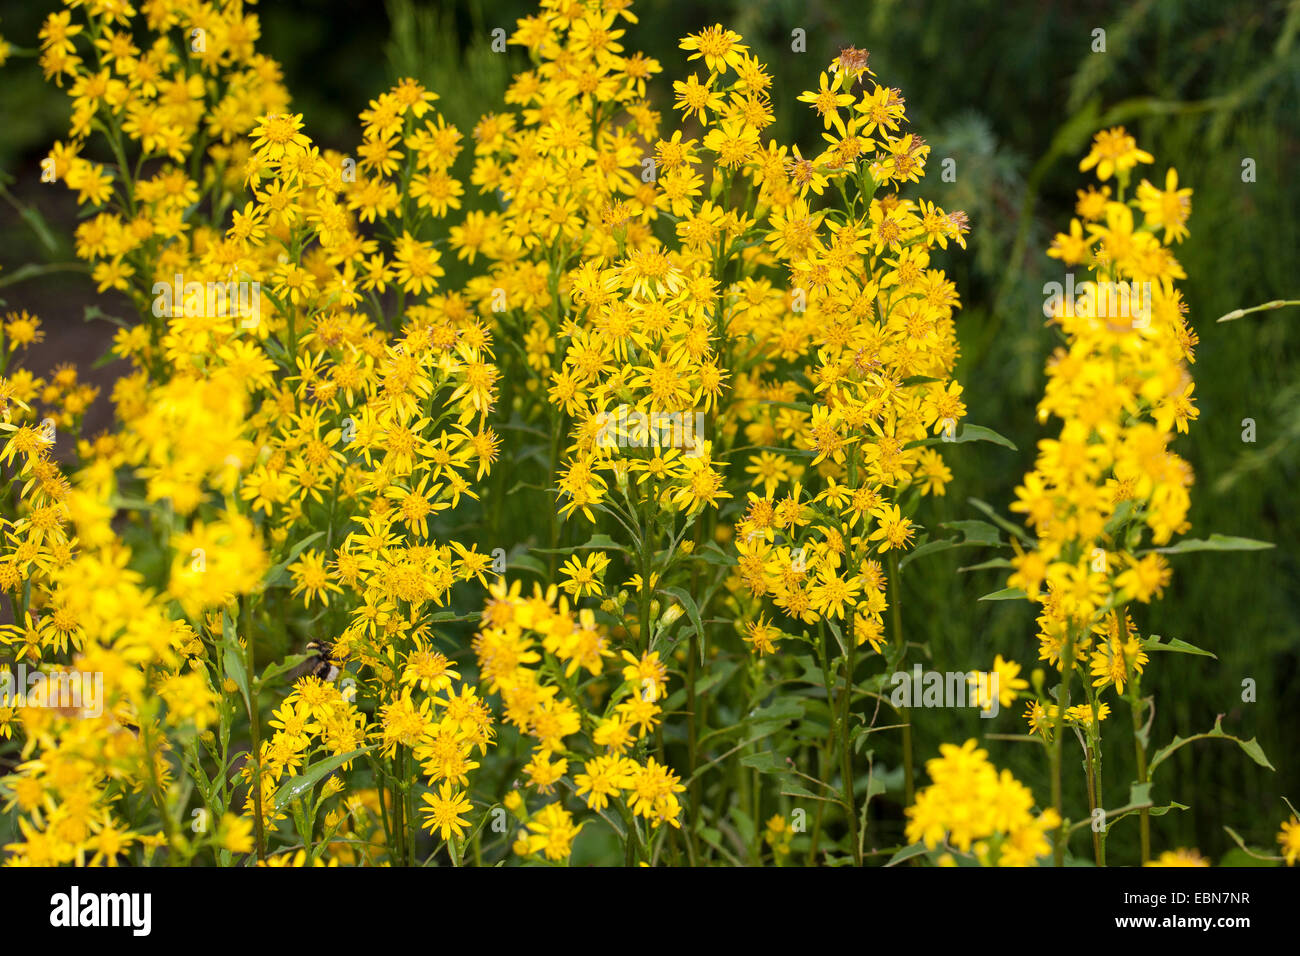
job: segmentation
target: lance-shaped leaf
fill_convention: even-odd
[[[1014,451],[1018,450],[1017,446],[1007,438],[992,429],[982,426],[971,424],[965,424],[953,437],[949,438],[941,436],[909,442],[905,447],[907,449],[930,446],[942,443],[950,444],[983,441],[994,443],[1008,448]]]
[[[325,531],[319,531],[307,536],[296,543],[290,550],[289,554],[281,562],[270,569],[264,578],[267,587],[274,587],[280,585],[287,584],[290,580],[285,573],[289,565],[313,542],[317,539],[324,536]]]
[[[1005,588],[998,591],[992,592],[980,597],[978,601],[994,601],[1027,599],[1028,595],[1023,589],[1017,588]]]
[[[539,554],[572,554],[579,551],[598,549],[611,549],[631,553],[627,547],[615,541],[605,534],[597,532],[586,543],[570,547],[550,549],[546,548],[533,548],[529,550]]]
[[[223,662],[226,674],[235,682],[241,693],[247,710],[251,713],[251,698],[248,679],[243,659],[243,650],[239,645],[232,620],[228,611],[222,610]]]
[[[1150,763],[1148,773],[1153,774],[1157,767],[1176,751],[1192,741],[1203,739],[1225,739],[1235,743],[1257,764],[1270,770],[1276,771],[1257,742],[1256,737],[1245,740],[1226,734],[1221,728],[1222,715],[1218,715],[1213,730],[1206,733],[1194,735],[1186,738],[1177,735],[1172,742],[1155,753]]]
[[[1242,537],[1224,535],[1215,533],[1207,539],[1185,539],[1171,546],[1151,549],[1158,553],[1173,554],[1203,551],[1249,551],[1269,549],[1275,547],[1274,543]]]
[[[699,638],[700,664],[705,663],[705,634],[699,610],[693,598],[683,589],[679,587],[671,587],[662,590],[666,593],[676,598],[684,607]]]
[[[1161,651],[1181,653],[1204,656],[1217,659],[1216,655],[1176,638],[1163,639],[1160,635],[1153,634],[1143,641],[1143,648],[1149,651]]]
[[[279,812],[293,800],[307,794],[320,780],[340,767],[373,749],[372,745],[319,761],[308,768],[305,772],[286,781],[276,793],[271,816]]]

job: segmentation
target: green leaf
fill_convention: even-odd
[[[777,757],[775,753],[768,751],[763,751],[758,753],[745,755],[740,760],[741,765],[757,770],[761,773],[787,773],[789,769],[785,762]]]
[[[20,216],[28,225],[37,236],[45,247],[50,253],[57,253],[59,249],[58,242],[41,212],[36,207],[22,203],[19,208]]]
[[[847,658],[848,654],[848,645],[844,637],[841,629],[834,619],[827,617],[825,621],[832,634],[835,638],[840,648],[842,655]]]
[[[1128,804],[1105,813],[1106,827],[1108,829],[1120,820],[1135,813],[1145,810],[1152,815],[1161,816],[1173,809],[1185,810],[1189,807],[1175,803],[1161,807],[1152,807],[1151,792],[1153,786],[1152,782],[1140,783],[1135,781],[1130,784],[1130,795]],[[1091,815],[1075,822],[1069,827],[1069,834],[1091,825],[1092,819]]]
[[[268,571],[264,579],[267,588],[274,587],[288,583],[288,579],[284,577],[287,568],[313,541],[325,535],[325,531],[318,531],[298,541],[291,549],[285,559]]]
[[[942,523],[941,527],[950,528],[961,532],[964,536],[962,544],[971,545],[1002,545],[1002,541],[998,528],[987,522],[976,520],[960,520]]]
[[[584,544],[571,547],[550,549],[536,548],[529,549],[534,553],[545,554],[571,554],[578,551],[596,549],[611,549],[631,553],[627,547],[615,541],[604,533],[595,534]]]
[[[1017,588],[1005,588],[982,596],[977,600],[985,601],[1019,600],[1028,598],[1027,593],[1023,589]]]
[[[969,424],[963,426],[960,432],[955,438],[958,443],[974,441],[986,441],[1003,446],[1013,451],[1018,451],[1017,446],[1007,438],[994,430],[983,426]]]
[[[699,638],[700,663],[705,664],[705,634],[699,610],[691,596],[683,589],[679,587],[672,587],[661,590],[679,600],[684,607]]]
[[[1156,806],[1152,805],[1151,790],[1153,785],[1149,782],[1145,783],[1132,782],[1130,789],[1130,799],[1128,804],[1106,814],[1106,825],[1108,829],[1122,819],[1145,810],[1151,816],[1162,816],[1174,810],[1186,811],[1190,807],[1174,801],[1167,805]],[[1070,832],[1089,826],[1092,820],[1089,816],[1070,827]]]
[[[223,643],[223,663],[226,674],[235,681],[243,697],[247,711],[251,714],[252,707],[248,679],[243,659],[243,650],[239,645],[235,632],[234,625],[228,611],[223,610],[222,615]]]
[[[733,662],[713,667],[700,679],[696,681],[695,689],[697,696],[702,695],[716,686],[723,684],[733,676],[740,668],[739,663]],[[673,712],[683,707],[687,699],[687,692],[684,687],[673,692],[662,705],[665,712]]]
[[[795,656],[795,661],[803,670],[799,677],[800,680],[809,684],[814,687],[824,687],[825,681],[825,676],[819,664],[809,655]]]
[[[962,567],[957,569],[958,573],[965,573],[974,571],[994,569],[1010,569],[1015,566],[1008,559],[1002,558],[995,558],[978,564]]]
[[[971,424],[964,424],[951,440],[942,436],[913,441],[904,446],[907,449],[936,445],[942,443],[947,444],[986,441],[1006,447],[1014,451],[1018,451],[1017,446],[1004,436],[987,427]]]
[[[1259,765],[1271,770],[1276,771],[1258,743],[1257,738],[1253,737],[1248,740],[1244,741],[1237,738],[1229,738],[1236,741],[1242,749],[1255,762]]]
[[[483,828],[493,811],[498,808],[501,804],[494,803],[486,809],[483,815],[478,822],[468,833],[463,841],[463,845],[468,847]]]
[[[1032,546],[1036,544],[1035,539],[1031,536],[1020,526],[1002,517],[991,505],[977,498],[968,497],[968,503],[987,516],[994,524],[1017,537],[1023,542]]]
[[[739,867],[745,864],[723,843],[721,832],[716,828],[701,826],[698,834],[702,840],[724,857],[733,865]]]
[[[581,549],[586,549],[607,548],[627,551],[625,546],[615,541],[606,534],[600,533],[594,535],[584,544],[578,547]]]
[[[1208,539],[1185,539],[1172,546],[1153,549],[1157,553],[1172,554],[1202,551],[1252,551],[1269,549],[1275,547],[1274,543],[1241,537],[1224,535],[1215,533]]]
[[[735,554],[726,554],[715,542],[708,542],[697,553],[700,558],[708,563],[721,566],[734,566],[739,563]]]
[[[942,523],[941,527],[952,529],[963,533],[961,538],[954,537],[925,542],[917,546],[899,561],[900,570],[916,558],[929,554],[960,547],[989,546],[999,546],[1003,544],[999,531],[996,527],[986,522],[977,520],[961,520]]]
[[[912,858],[928,852],[927,848],[924,843],[916,843],[901,849],[893,855],[884,866],[893,866]]]
[[[551,489],[547,486],[529,482],[519,481],[514,484],[506,493],[506,498],[512,498],[519,490],[530,490],[542,492],[549,492]],[[524,455],[520,455],[521,460]]]
[[[108,503],[110,507],[116,510],[155,511],[159,505],[155,502],[151,502],[141,498],[125,497],[114,495],[110,495]]]
[[[540,559],[526,554],[519,554],[508,559],[506,568],[533,572],[545,578],[548,574],[548,568]]]
[[[811,414],[813,406],[807,403],[777,401],[769,400],[763,400],[756,403],[758,404],[798,411],[800,411]]]
[[[878,776],[872,775],[869,779],[866,793],[864,799],[870,801],[874,796],[883,795],[888,792],[888,787],[884,779]]]
[[[129,328],[129,324],[124,320],[118,317],[105,313],[97,306],[92,304],[85,307],[83,319],[87,322],[103,319],[110,322],[122,328]],[[108,355],[111,361],[119,357],[111,354],[111,350]]]
[[[1132,512],[1134,507],[1134,503],[1132,499],[1126,499],[1119,504],[1106,524],[1104,529],[1107,534],[1113,535],[1129,517]]]
[[[292,670],[310,657],[310,655],[298,654],[286,657],[283,661],[268,665],[259,678],[257,678],[257,683],[261,685],[266,683],[282,674]]]
[[[1282,862],[1284,858],[1280,856],[1269,855],[1251,850],[1240,836],[1228,826],[1222,827],[1236,843],[1242,852],[1249,858],[1270,863]],[[1231,865],[1242,865],[1257,866],[1261,864],[1246,862],[1238,862]],[[1226,856],[1220,865],[1228,865]]]
[[[787,700],[757,710],[739,725],[748,732],[742,735],[747,742],[753,742],[784,729],[790,723],[801,719],[806,715],[803,703],[797,700]]]
[[[91,368],[97,370],[101,369],[117,361],[121,361],[120,357],[114,353],[111,346],[98,358],[92,363]]]
[[[307,794],[322,778],[336,770],[344,764],[374,749],[375,744],[319,761],[302,774],[288,780],[276,793],[271,816],[279,812],[293,800]]]
[[[1156,768],[1173,753],[1190,742],[1201,739],[1225,739],[1235,743],[1257,764],[1270,770],[1276,771],[1257,742],[1256,737],[1245,740],[1226,734],[1221,728],[1222,715],[1218,715],[1213,730],[1185,738],[1177,735],[1170,744],[1156,752],[1150,762],[1148,773],[1153,774]]]
[[[1163,642],[1160,635],[1150,635],[1143,643],[1144,650],[1153,651],[1163,651],[1183,653],[1210,657],[1217,660],[1216,655],[1179,639],[1171,638]]]
[[[929,554],[947,550],[957,547],[960,539],[954,536],[953,538],[944,538],[926,542],[915,547],[898,562],[900,570],[904,568],[914,560]]]
[[[439,611],[429,616],[426,620],[430,623],[464,622],[476,619],[479,615],[477,613],[471,614],[460,614],[454,611]]]
[[[733,806],[729,814],[735,821],[737,830],[744,839],[745,845],[753,844],[757,832],[754,820],[742,809],[737,806]]]

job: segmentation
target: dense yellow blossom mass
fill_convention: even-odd
[[[930,539],[925,508],[953,482],[946,446],[991,433],[969,428],[956,325],[961,297],[942,265],[967,248],[968,217],[916,195],[932,149],[908,124],[903,93],[878,81],[864,49],[844,48],[797,99],[815,118],[815,145],[774,138],[773,76],[740,35],[719,24],[684,37],[670,83],[658,61],[630,48],[627,0],[543,0],[508,39],[529,61],[471,130],[448,124],[435,93],[408,77],[366,102],[350,153],[321,148],[272,60],[257,51],[262,24],[252,0],[67,0],[39,31],[39,69],[69,97],[68,129],[42,164],[81,207],[73,246],[99,291],[125,295],[140,317],[119,327],[110,353],[130,366],[112,385],[113,429],[83,436],[82,421],[99,393],[67,365],[39,378],[21,360],[45,335],[39,318],[15,309],[0,324],[0,586],[14,614],[0,630],[8,670],[39,673],[49,694],[87,674],[102,682],[93,698],[0,700],[0,736],[18,755],[0,790],[17,833],[6,864],[410,865],[438,861],[569,863],[583,842],[616,838],[627,864],[830,854],[861,865],[872,787],[861,797],[864,734],[905,727],[904,837],[938,864],[1031,865],[1064,854],[1066,814],[993,765],[974,740],[942,746],[913,800],[909,713],[878,728],[858,664],[898,671],[910,649],[898,625],[900,561]],[[1121,127],[1100,133],[1079,168],[1098,177],[1047,254],[1080,275],[1047,308],[1061,343],[1049,359],[1040,423],[1057,422],[1016,494],[1008,587],[1039,604],[1039,659],[1062,676],[1056,693],[1004,654],[970,679],[984,711],[1026,697],[1029,730],[1056,759],[1070,729],[1099,776],[1102,723],[1122,701],[1142,715],[1138,686],[1151,649],[1129,611],[1160,596],[1172,573],[1160,548],[1187,530],[1192,470],[1170,445],[1198,416],[1190,373],[1196,342],[1177,283],[1192,201],[1176,172],[1132,182],[1155,159]],[[790,791],[764,793],[759,775],[786,773],[821,786],[812,836],[788,815]],[[797,664],[808,693],[779,695],[769,675]],[[505,504],[529,494],[530,527],[507,527]],[[1277,837],[1291,865],[1300,851],[1294,818]],[[776,730],[801,742],[798,758],[763,741]],[[734,678],[745,707],[718,701]],[[726,822],[734,796],[749,832]]]

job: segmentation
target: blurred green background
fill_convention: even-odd
[[[1218,659],[1163,654],[1151,663],[1143,689],[1157,697],[1153,746],[1211,728],[1221,713],[1225,732],[1258,739],[1278,770],[1270,774],[1227,742],[1201,741],[1179,751],[1157,778],[1156,803],[1177,799],[1194,809],[1153,820],[1154,850],[1195,845],[1217,862],[1246,863],[1223,828],[1229,825],[1254,846],[1270,846],[1285,811],[1279,796],[1300,799],[1300,585],[1296,483],[1300,436],[1300,350],[1292,333],[1300,310],[1273,311],[1220,326],[1213,320],[1234,308],[1300,295],[1300,186],[1296,174],[1300,157],[1300,0],[1138,0],[1134,2],[976,2],[643,0],[624,43],[658,58],[666,70],[654,87],[660,109],[671,119],[670,81],[684,71],[678,38],[716,20],[738,30],[775,75],[776,136],[813,147],[821,130],[797,97],[844,46],[866,47],[879,81],[903,90],[912,125],[934,148],[923,195],[971,215],[971,249],[947,257],[965,307],[958,322],[969,419],[1011,437],[1019,452],[980,442],[952,446],[947,457],[956,477],[945,499],[927,505],[927,523],[981,517],[966,501],[973,495],[1004,511],[1045,430],[1034,419],[1052,336],[1043,326],[1042,285],[1064,277],[1044,250],[1052,234],[1066,227],[1083,178],[1076,165],[1097,128],[1123,123],[1157,161],[1140,171],[1159,184],[1169,164],[1194,191],[1190,238],[1175,250],[1189,277],[1182,285],[1200,341],[1195,374],[1201,417],[1178,447],[1196,468],[1192,536],[1218,532],[1276,541],[1275,551],[1178,555],[1173,585],[1160,603],[1137,611],[1139,629],[1186,640],[1218,655]],[[521,0],[462,0],[436,4],[278,0],[260,5],[264,51],[282,62],[295,103],[318,142],[345,150],[357,141],[356,113],[396,77],[413,73],[444,96],[438,107],[466,132],[481,112],[497,108],[509,75],[527,62],[520,51],[492,54],[489,33],[532,11]],[[997,652],[1033,668],[1036,649],[1031,609],[1023,602],[978,602],[978,596],[1004,586],[999,572],[956,573],[987,556],[959,550],[921,558],[904,572],[904,627],[940,670],[990,666]],[[64,261],[76,210],[63,191],[40,188],[38,159],[66,126],[64,94],[42,82],[34,60],[15,58],[0,72],[0,163],[15,196],[39,209],[66,245],[49,249],[8,204],[0,208],[0,280],[23,263]],[[103,351],[112,327],[83,322],[84,307],[97,299],[87,278],[61,275],[0,287],[9,307],[26,307],[47,320],[49,338],[31,363],[39,368],[74,359],[86,369]],[[916,728],[918,765],[943,741],[1023,729],[1019,706],[991,722],[949,709],[920,713]],[[1133,773],[1127,714],[1116,714],[1106,728],[1116,737],[1105,768],[1107,806],[1124,804]],[[47,3],[0,2],[0,36],[32,49]],[[994,762],[1012,768],[1044,800],[1048,789],[1037,748],[990,740]],[[887,798],[874,807],[869,847],[897,840],[901,810]],[[938,182],[938,159],[956,160],[956,182]],[[895,766],[899,757],[882,734],[877,758]],[[805,30],[807,52],[791,52],[791,32]],[[1123,856],[1128,839],[1113,840],[1113,863],[1133,863]],[[1257,442],[1241,441],[1245,417],[1257,424]],[[1241,701],[1245,678],[1257,682],[1256,702]],[[1105,30],[1106,52],[1092,52],[1096,29]],[[1242,182],[1244,159],[1254,160],[1255,182]],[[115,366],[97,372],[107,385]]]

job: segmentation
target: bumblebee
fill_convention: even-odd
[[[311,641],[306,646],[306,650],[314,654],[307,662],[308,673],[328,683],[333,682],[339,675],[340,669],[333,657],[333,645],[327,642]]]

